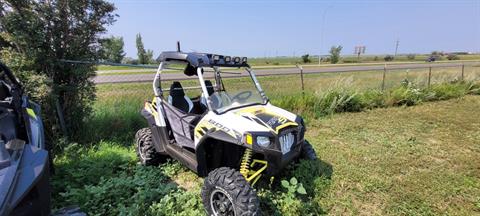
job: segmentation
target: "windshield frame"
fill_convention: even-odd
[[[254,102],[237,106],[231,107],[227,109],[221,111],[221,112],[217,110],[212,108],[210,97],[206,91],[206,87],[203,94],[206,98],[208,105],[209,110],[219,115],[223,114],[232,110],[248,107],[250,106],[265,105],[269,103],[269,99],[265,94],[253,71],[250,67],[244,67],[245,71],[249,74],[249,76],[255,87],[255,88],[260,95],[263,101],[261,103],[257,102]],[[221,70],[217,67],[213,67],[215,74],[215,79],[217,88],[221,88],[225,91],[223,81],[221,75]],[[203,80],[203,76],[199,80]],[[200,84],[204,85],[204,82]]]

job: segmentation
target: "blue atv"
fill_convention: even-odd
[[[0,62],[0,215],[50,215],[49,155],[47,150],[44,137],[44,130],[42,122],[40,106],[32,101],[24,94],[23,87],[10,70],[10,69]]]

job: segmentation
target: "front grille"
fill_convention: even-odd
[[[292,147],[295,142],[295,135],[294,131],[288,131],[279,136],[279,140],[282,153],[283,154],[289,153]]]

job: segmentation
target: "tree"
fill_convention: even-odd
[[[116,15],[112,12],[116,9],[113,4],[102,0],[77,0],[73,1],[61,0],[40,1],[34,0],[1,0],[0,5],[0,26],[2,39],[0,57],[7,60],[7,65],[14,65],[14,70],[19,74],[24,74],[24,70],[35,76],[47,77],[51,90],[49,94],[48,103],[42,104],[47,132],[47,136],[57,137],[59,125],[56,111],[63,113],[65,122],[65,131],[72,137],[79,131],[85,118],[91,113],[91,106],[95,96],[95,87],[91,79],[95,74],[93,65],[87,64],[73,64],[60,61],[63,59],[89,61],[96,61],[98,56],[99,35],[106,32],[106,26],[114,23]],[[6,56],[13,56],[13,58],[3,58]],[[33,89],[29,94],[36,93]],[[57,106],[60,110],[55,110]]]
[[[301,56],[303,63],[308,63],[312,61],[309,59],[309,54],[306,54]]]
[[[386,55],[384,58],[385,61],[393,61],[394,60],[394,56],[390,55]]]
[[[147,64],[148,62],[148,57],[145,49],[144,46],[141,35],[139,32],[136,36],[136,45],[137,49],[138,63],[141,64]]]
[[[416,56],[415,54],[408,54],[407,57],[408,60],[414,60]]]
[[[339,46],[332,46],[330,50],[330,56],[331,54],[330,61],[333,65],[334,64],[338,63],[340,59],[340,55],[341,51],[343,48],[340,44]]]
[[[154,55],[153,50],[148,49],[146,52],[146,57],[145,55],[146,60],[146,64],[154,63],[155,62],[153,58]]]
[[[433,59],[435,61],[442,60],[442,56],[444,56],[444,52],[442,51],[432,51],[430,56],[429,59]]]
[[[123,37],[116,37],[112,36],[110,37],[101,39],[100,42],[101,47],[100,50],[100,57],[101,59],[109,62],[120,63],[124,57],[125,55],[124,49],[124,44]]]
[[[449,55],[448,53],[447,59],[450,60],[459,60],[460,59],[458,55],[451,53]]]

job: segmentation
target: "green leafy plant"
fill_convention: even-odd
[[[294,197],[297,193],[302,195],[306,195],[307,193],[305,189],[302,184],[303,183],[299,183],[295,177],[293,177],[289,180],[291,181],[282,180],[281,183],[282,187],[286,189],[287,189],[287,196]]]

